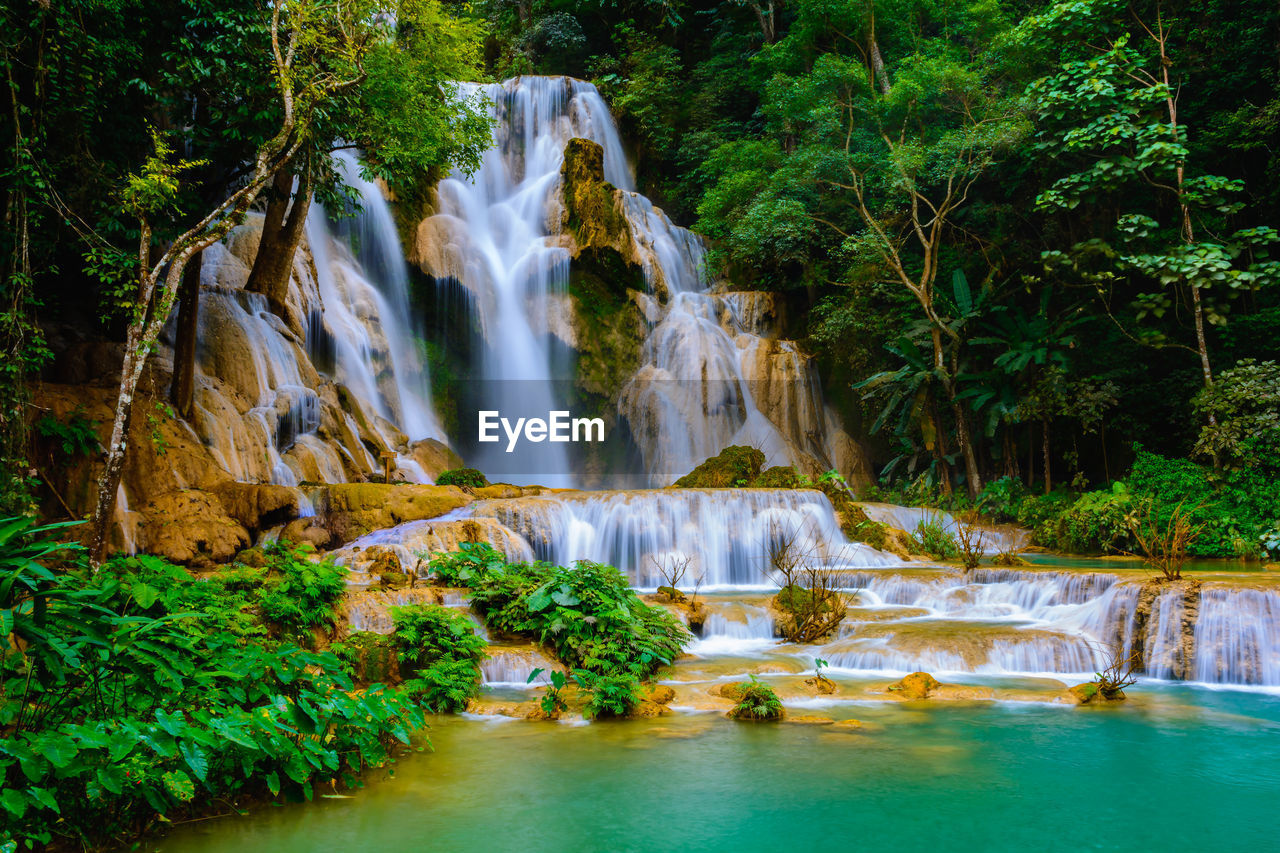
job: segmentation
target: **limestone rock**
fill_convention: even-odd
[[[287,523],[298,518],[299,508],[298,491],[284,486],[242,483],[227,481],[214,487],[213,491],[219,498],[227,514],[236,520],[254,534],[268,528]]]
[[[905,677],[894,685],[890,686],[888,690],[897,692],[904,698],[915,700],[921,700],[927,698],[942,685],[930,674],[922,672],[915,672]]]
[[[803,725],[812,725],[825,726],[834,725],[835,721],[831,718],[813,715],[802,715],[800,716],[788,716],[784,718],[785,722]]]
[[[146,520],[139,526],[140,549],[177,563],[197,567],[206,567],[227,562],[250,544],[249,533],[241,524],[228,516],[218,498],[207,492],[188,490],[167,493],[155,497],[141,509]]]
[[[830,695],[837,692],[837,686],[835,682],[827,678],[819,676],[819,677],[806,679],[804,683],[818,694],[823,695]]]
[[[388,528],[405,522],[435,518],[469,503],[472,498],[457,487],[445,486],[362,484],[349,483],[332,485],[325,490],[325,525],[336,543],[344,543],[374,530]]]

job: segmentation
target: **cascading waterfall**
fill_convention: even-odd
[[[578,560],[591,560],[621,567],[637,587],[654,588],[663,582],[660,568],[672,560],[689,559],[688,583],[701,576],[704,588],[771,585],[767,569],[771,541],[784,534],[794,537],[794,550],[822,564],[838,568],[900,565],[898,558],[844,538],[828,498],[820,492],[803,490],[679,490],[579,493],[482,504],[475,514],[493,516],[528,541],[539,557],[567,566]]]
[[[762,312],[739,312],[742,304],[762,305],[762,299],[712,291],[701,238],[676,224],[633,188],[634,183],[607,106],[592,84],[566,77],[520,77],[500,84],[460,86],[460,98],[486,98],[492,105],[495,125],[492,143],[475,175],[454,174],[439,184],[437,210],[418,228],[419,260],[437,279],[458,281],[481,330],[480,407],[511,417],[542,417],[565,403],[557,398],[556,382],[573,379],[573,364],[557,357],[550,330],[566,321],[549,315],[564,308],[570,268],[570,236],[560,234],[560,172],[567,143],[575,137],[590,140],[603,149],[603,178],[619,190],[634,258],[641,266],[650,291],[645,314],[651,327],[639,367],[622,392],[618,407],[640,452],[650,485],[663,486],[733,442],[761,447],[771,464],[798,464],[811,473],[828,469],[835,457],[829,439],[835,423],[821,403],[821,392],[805,357],[791,343],[764,339]],[[555,486],[573,485],[566,451],[549,444],[539,447],[539,471],[510,475],[513,479]],[[499,445],[480,444],[473,460],[480,467],[507,471],[511,462]]]
[[[363,177],[358,159],[349,151],[334,154],[335,163],[345,182],[356,191],[359,208],[355,215],[338,221],[337,230],[355,243],[354,251],[361,268],[375,287],[378,324],[386,340],[390,371],[388,378],[391,386],[378,395],[390,417],[411,440],[430,438],[443,440],[445,435],[431,404],[431,390],[425,362],[417,349],[416,339],[422,337],[422,323],[414,321],[410,307],[408,270],[390,207],[377,186]],[[349,371],[359,369],[349,364],[343,367]]]
[[[492,144],[474,176],[455,173],[438,185],[439,206],[433,225],[448,237],[437,272],[460,281],[479,321],[483,341],[479,369],[482,408],[501,411],[504,417],[541,417],[564,406],[553,390],[553,380],[568,378],[568,365],[554,365],[545,314],[551,295],[565,292],[569,273],[569,253],[557,241],[549,210],[553,210],[566,143],[576,137],[591,139],[603,146],[605,177],[619,187],[629,187],[630,179],[619,138],[605,103],[591,84],[567,78],[526,77],[487,86],[462,84],[461,98],[485,97],[492,103],[496,120]],[[548,443],[537,479],[546,486],[572,486],[567,452]],[[500,464],[502,449],[482,445],[474,462],[481,468]]]

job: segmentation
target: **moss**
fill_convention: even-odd
[[[459,468],[442,472],[436,479],[436,484],[440,486],[456,486],[466,488],[481,488],[491,485],[481,470],[473,468]]]
[[[574,235],[579,247],[616,245],[627,235],[627,223],[616,199],[616,188],[603,179],[603,147],[589,140],[574,137],[566,146],[561,172],[566,230]]]
[[[627,262],[618,251],[607,248],[587,248],[571,261],[569,291],[579,329],[576,374],[577,389],[585,397],[583,410],[598,413],[610,412],[623,385],[639,366],[645,331],[642,315],[628,294],[629,290],[642,290],[645,286],[642,268]]]
[[[718,455],[705,461],[688,474],[675,481],[675,486],[685,488],[710,488],[743,487],[749,485],[759,476],[766,458],[761,451],[751,447],[735,445],[726,448]]]
[[[404,485],[390,485],[378,483],[334,484],[327,489],[326,525],[338,540],[348,541],[373,530],[389,527],[408,521],[435,518],[469,503],[472,498],[459,488],[450,486]]]
[[[751,487],[762,488],[788,489],[801,488],[803,481],[793,466],[774,466],[765,470],[751,483]]]

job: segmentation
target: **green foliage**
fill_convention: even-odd
[[[1058,550],[1074,553],[1129,551],[1133,545],[1130,533],[1130,514],[1134,508],[1132,497],[1123,483],[1116,482],[1110,490],[1088,492],[1081,495],[1057,517],[1053,527],[1053,538],[1051,546]]]
[[[432,712],[454,712],[464,710],[468,700],[477,692],[481,679],[480,661],[484,658],[487,645],[483,639],[477,636],[470,620],[458,609],[432,605],[391,607],[395,641],[400,649],[401,674],[406,677],[402,688]]]
[[[293,546],[286,542],[275,542],[262,547],[267,560],[264,568],[243,572],[236,576],[233,583],[253,583],[248,578],[261,577],[261,585],[256,588],[256,598],[263,620],[305,645],[311,642],[310,633],[316,629],[333,625],[336,605],[346,590],[346,569],[335,565],[328,559],[313,561],[308,558],[313,549],[308,545]]]
[[[540,699],[540,708],[548,718],[554,718],[568,707],[562,696],[562,692],[567,683],[568,679],[564,672],[553,671],[549,673],[544,695]],[[531,671],[526,683],[532,684],[545,670],[539,666]]]
[[[1274,361],[1257,362],[1253,359],[1243,359],[1232,368],[1221,373],[1212,387],[1203,389],[1193,401],[1194,408],[1206,423],[1202,428],[1195,449],[1200,456],[1217,460],[1219,464],[1238,469],[1258,469],[1280,477],[1280,366]]]
[[[380,688],[356,693],[336,656],[228,630],[218,604],[233,606],[241,590],[192,581],[183,570],[153,558],[116,562],[93,575],[76,546],[59,545],[47,539],[57,528],[32,528],[27,520],[0,521],[0,637],[18,637],[19,647],[6,640],[0,655],[0,772],[4,780],[0,806],[9,838],[96,848],[132,840],[161,820],[172,820],[215,799],[264,794],[311,797],[317,780],[354,784],[360,770],[392,761],[392,743],[406,744],[424,720],[414,704]]]
[[[473,582],[472,606],[482,613],[491,629],[507,634],[527,636],[551,648],[559,659],[574,672],[574,678],[590,693],[588,712],[619,715],[637,699],[640,683],[674,660],[691,637],[681,623],[664,609],[648,606],[641,601],[617,568],[581,560],[573,569],[541,563],[509,565],[499,570],[492,570]]]
[[[51,414],[45,414],[35,422],[34,429],[36,434],[54,444],[61,455],[55,458],[55,463],[62,467],[78,458],[90,457],[101,449],[97,436],[98,423],[86,416],[83,407],[77,406],[69,415],[65,422],[56,418]]]
[[[456,486],[466,488],[480,488],[491,485],[482,472],[474,468],[461,468],[444,471],[436,479],[436,485],[447,486]]]
[[[508,565],[505,556],[488,543],[480,542],[460,542],[456,551],[435,553],[427,564],[430,576],[437,583],[444,586],[469,587],[479,580],[502,572]]]
[[[947,529],[940,516],[928,516],[919,522],[912,534],[914,540],[923,551],[937,560],[950,560],[956,558],[960,553],[959,548],[955,535]]]
[[[1020,480],[1007,476],[988,481],[978,500],[978,505],[982,511],[996,521],[1005,523],[1017,521],[1018,511],[1026,492]]]
[[[728,713],[733,719],[753,721],[772,721],[781,719],[783,715],[783,705],[772,688],[751,675],[750,681],[739,684],[741,694],[740,699]]]

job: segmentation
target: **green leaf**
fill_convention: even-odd
[[[188,766],[197,779],[204,781],[209,769],[208,760],[203,750],[198,744],[182,741],[179,745],[179,749]]]

